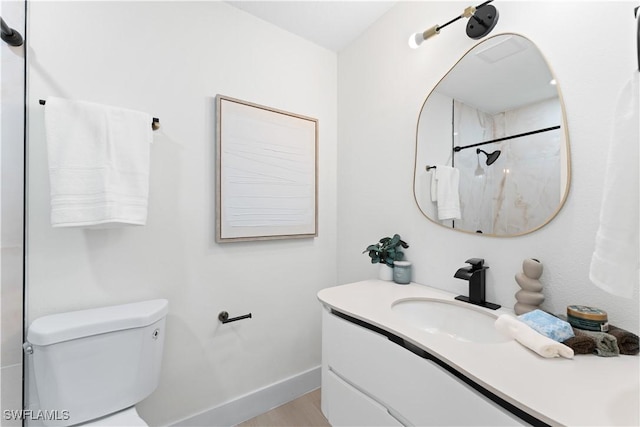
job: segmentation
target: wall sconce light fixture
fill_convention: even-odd
[[[443,25],[436,25],[422,32],[418,32],[412,35],[409,39],[409,47],[416,48],[425,40],[439,33],[441,29],[464,17],[469,19],[466,28],[466,32],[469,37],[476,40],[485,36],[491,32],[495,26],[499,18],[499,14],[497,10],[493,5],[488,5],[494,0],[489,0],[477,6],[470,6],[464,9],[463,13]]]

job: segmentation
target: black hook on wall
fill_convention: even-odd
[[[12,46],[21,46],[23,43],[23,39],[19,32],[9,27],[4,20],[0,16],[1,37],[3,41]]]

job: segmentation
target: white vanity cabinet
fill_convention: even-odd
[[[323,353],[322,370],[322,411],[332,426],[385,426],[404,425],[427,426],[462,425],[477,426],[529,425],[522,420],[489,399],[437,364],[414,353],[387,338],[387,336],[351,322],[333,314],[325,307],[323,311],[322,336]]]

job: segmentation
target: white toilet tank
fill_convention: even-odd
[[[33,351],[31,355],[40,410],[53,414],[54,420],[44,420],[46,425],[59,426],[69,426],[108,415],[136,404],[151,394],[158,385],[163,348],[165,319],[168,309],[168,302],[165,298],[135,303],[50,315],[36,319],[28,329],[27,340]]]

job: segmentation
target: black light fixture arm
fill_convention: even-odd
[[[436,26],[436,27],[438,31],[443,28],[455,22],[464,17],[470,18],[475,16],[474,15],[475,11],[492,2],[494,0],[488,0],[475,7],[470,7],[466,8],[464,12],[460,15],[440,26],[440,25]]]
[[[23,39],[19,32],[9,27],[4,20],[0,16],[1,36],[2,40],[8,44],[12,46],[21,46],[23,43]]]
[[[491,140],[469,145],[463,146],[455,146],[454,149],[455,152],[458,152],[464,149],[476,147],[492,143],[513,139],[553,130],[559,129],[562,127],[559,125],[550,127],[536,130],[523,133],[506,137],[499,138]]]
[[[438,25],[436,26],[436,30],[438,31],[443,28],[457,21],[463,17],[465,15],[463,14],[458,16],[453,19],[442,25]]]

